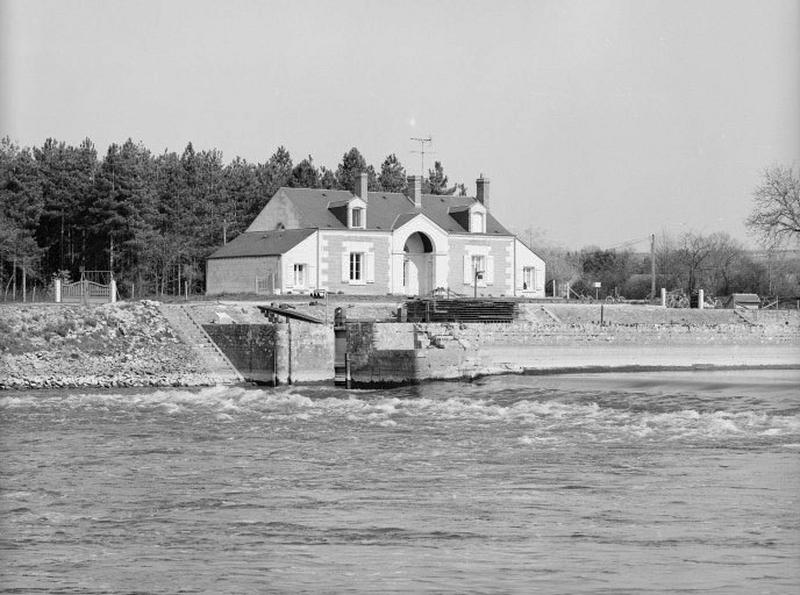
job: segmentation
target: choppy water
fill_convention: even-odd
[[[163,390],[112,392],[63,391],[0,393],[0,592],[97,593],[126,592],[305,592],[800,593],[800,371],[665,373],[492,378],[473,383],[445,383],[395,390],[353,391],[325,388]]]

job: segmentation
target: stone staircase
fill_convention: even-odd
[[[202,362],[208,374],[215,378],[222,384],[231,384],[245,382],[244,378],[225,355],[210,338],[201,325],[196,322],[183,304],[160,304],[160,310],[173,329],[186,344],[191,346]]]

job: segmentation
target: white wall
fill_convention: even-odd
[[[282,258],[282,280],[281,289],[283,293],[309,293],[318,288],[317,281],[318,264],[317,259],[317,237],[320,232],[315,232],[285,253]],[[303,286],[294,286],[294,264],[303,264],[306,268],[305,282]]]
[[[545,262],[524,244],[515,237],[516,265],[516,295],[528,297],[545,297]],[[523,269],[527,267],[533,267],[535,270],[535,281],[534,286],[523,289]]]

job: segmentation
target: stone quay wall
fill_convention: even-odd
[[[202,326],[212,339],[244,377],[248,381],[274,385],[303,382],[318,382],[332,380],[334,375],[334,335],[331,327],[292,320],[286,323],[250,324],[208,324]]]
[[[761,313],[758,324],[731,312],[717,314],[715,320],[651,323],[641,322],[601,324],[587,321],[568,323],[548,313],[512,323],[498,324],[470,323],[353,323],[348,325],[348,348],[351,378],[355,385],[394,384],[439,379],[469,378],[488,374],[545,372],[605,369],[672,369],[702,367],[800,367],[800,318],[796,312]]]
[[[265,383],[274,383],[277,371],[276,364],[277,325],[271,324],[211,324],[202,326],[209,336],[247,381]]]

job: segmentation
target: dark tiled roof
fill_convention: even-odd
[[[453,233],[465,233],[469,231],[449,213],[452,208],[454,213],[462,211],[477,201],[472,197],[429,195],[422,195],[422,209],[416,209],[410,199],[401,193],[381,192],[368,192],[366,229],[379,230],[389,230],[396,229],[421,212],[446,231]],[[355,197],[350,191],[294,188],[281,188],[279,192],[283,192],[295,208],[299,221],[299,226],[303,228],[338,229],[345,229],[346,225],[335,216],[329,206],[339,206]],[[488,212],[486,224],[487,235],[513,235]]]
[[[240,257],[279,255],[283,254],[316,231],[313,229],[298,229],[294,230],[277,230],[265,232],[246,232],[239,235],[229,243],[223,246],[210,255],[208,259]]]

